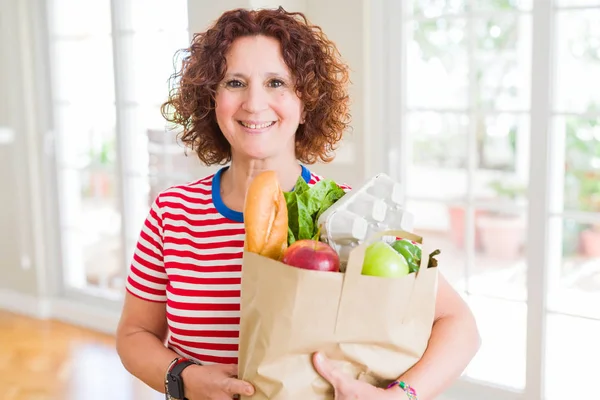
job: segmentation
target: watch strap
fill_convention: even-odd
[[[186,400],[184,390],[184,384],[181,375],[184,369],[191,365],[197,364],[191,360],[184,358],[178,358],[173,360],[169,366],[165,379],[165,390],[166,400]]]

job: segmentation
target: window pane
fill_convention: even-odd
[[[59,164],[64,167],[77,168],[86,168],[93,167],[99,169],[114,169],[116,165],[116,158],[115,111],[114,106],[109,105],[103,107],[86,105],[84,102],[76,105],[57,105],[55,109],[56,125],[58,136],[58,148]]]
[[[53,68],[53,96],[55,100],[76,103],[84,102],[93,107],[100,102],[104,104],[115,102],[112,42],[110,36],[102,36],[85,39],[74,39],[58,40],[53,43]]]
[[[533,1],[535,0],[471,0],[473,9],[479,11],[486,11],[501,12],[521,10],[522,11],[527,11],[532,9]]]
[[[594,118],[590,119],[577,117],[567,117],[565,118],[557,118],[555,125],[559,135],[564,137],[565,143],[564,149],[565,153],[564,209],[589,212],[600,212],[600,118]]]
[[[438,17],[445,14],[453,14],[465,12],[467,8],[467,4],[468,0],[412,0],[408,7],[408,11],[412,16],[429,18]]]
[[[597,344],[600,333],[600,321],[559,315],[549,314],[547,322],[547,343],[546,347],[545,380],[545,398],[549,400],[578,399],[595,399],[600,398],[600,390],[598,386],[598,368],[600,357],[600,348]]]
[[[123,2],[124,10],[124,14],[123,18],[124,22],[123,30],[135,31],[182,30],[186,29],[188,24],[187,15],[187,0],[129,0]]]
[[[476,253],[473,267],[468,271],[469,277],[469,289],[470,293],[486,295],[511,300],[523,301],[527,300],[526,279],[527,268],[526,257],[527,222],[525,213],[478,209],[475,214],[475,222],[476,226],[475,233]]]
[[[123,88],[124,98],[128,101],[149,104],[160,104],[167,99],[169,92],[169,79],[178,67],[181,58],[180,54],[175,53],[180,49],[186,48],[189,44],[187,32],[182,30],[174,32],[158,32],[127,34],[120,37],[123,42],[125,50],[122,62],[124,69],[123,74],[128,77]]]
[[[477,296],[469,296],[467,300],[475,316],[482,339],[481,348],[464,373],[470,378],[519,390],[523,390],[525,385],[527,316],[527,307],[526,303],[493,299]]]
[[[596,112],[600,110],[600,79],[598,79],[600,68],[600,19],[600,9],[581,11],[563,11],[557,13],[556,29],[557,51],[556,59],[557,63],[555,107],[558,112]]]
[[[527,110],[530,106],[530,69],[532,28],[530,15],[506,14],[494,14],[488,17],[475,20],[475,27],[477,38],[477,49],[475,53],[475,68],[477,91],[476,106],[480,109],[509,110]]]
[[[548,308],[554,311],[600,319],[600,272],[600,223],[592,224],[580,223],[570,219],[555,218],[552,222],[553,228],[552,233],[554,241],[551,246],[552,260],[559,260],[550,264],[550,284],[548,298]]]
[[[465,170],[467,162],[467,134],[469,118],[463,114],[426,112],[407,113],[409,138],[411,153],[409,157],[410,162],[408,166],[407,184],[408,194],[413,197],[424,197],[435,199],[463,198],[466,192],[467,175]]]
[[[581,6],[596,6],[600,5],[600,0],[554,0],[557,7]]]
[[[409,201],[406,206],[407,210],[415,215],[414,232],[419,235],[434,249],[438,249],[442,252],[436,257],[439,263],[440,271],[444,276],[458,291],[466,291],[465,278],[466,252],[466,244],[465,239],[467,228],[464,208],[459,205],[449,205],[441,203],[422,201]]]
[[[63,254],[65,270],[65,282],[68,286],[80,289],[90,286],[109,289],[113,283],[113,279],[119,276],[121,263],[121,217],[118,205],[117,181],[114,173],[105,170],[89,169],[85,170],[63,169],[61,175],[61,214],[62,220]]]
[[[465,19],[436,19],[434,20],[414,21],[407,24],[409,40],[407,47],[407,103],[409,108],[415,107],[434,108],[466,109],[468,105],[468,69],[467,42],[465,38]]]
[[[72,36],[79,35],[108,35],[111,31],[111,0],[89,0],[85,1],[79,0],[50,0],[48,9],[51,33],[55,35],[67,35]]]
[[[503,113],[491,115],[478,114],[475,122],[477,131],[477,137],[478,181],[475,189],[477,194],[481,196],[487,196],[491,188],[491,193],[494,197],[507,196],[511,197],[522,196],[527,183],[529,164],[529,115],[519,115]],[[502,191],[492,184],[507,180],[512,181],[503,185],[507,190],[510,185],[514,190],[510,192]]]

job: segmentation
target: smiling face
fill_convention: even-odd
[[[279,42],[273,38],[262,36],[240,37],[234,41],[226,55],[227,69],[225,77],[218,87],[216,98],[216,117],[218,125],[231,146],[233,158],[255,159],[262,160],[278,157],[295,157],[295,142],[294,137],[302,116],[302,102],[295,92],[293,78],[289,69],[282,58]]]

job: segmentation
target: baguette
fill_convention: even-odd
[[[276,175],[275,171],[265,171],[256,176],[251,183],[247,191],[244,206],[245,250],[277,260],[281,260],[284,252],[287,248],[288,224],[288,216],[287,205]]]

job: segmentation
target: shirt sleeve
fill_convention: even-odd
[[[126,282],[126,290],[133,295],[145,300],[159,302],[167,302],[166,289],[168,278],[164,267],[163,250],[163,225],[162,214],[160,206],[160,196],[158,196],[152,205],[150,209],[140,233],[139,237],[130,266]]]

